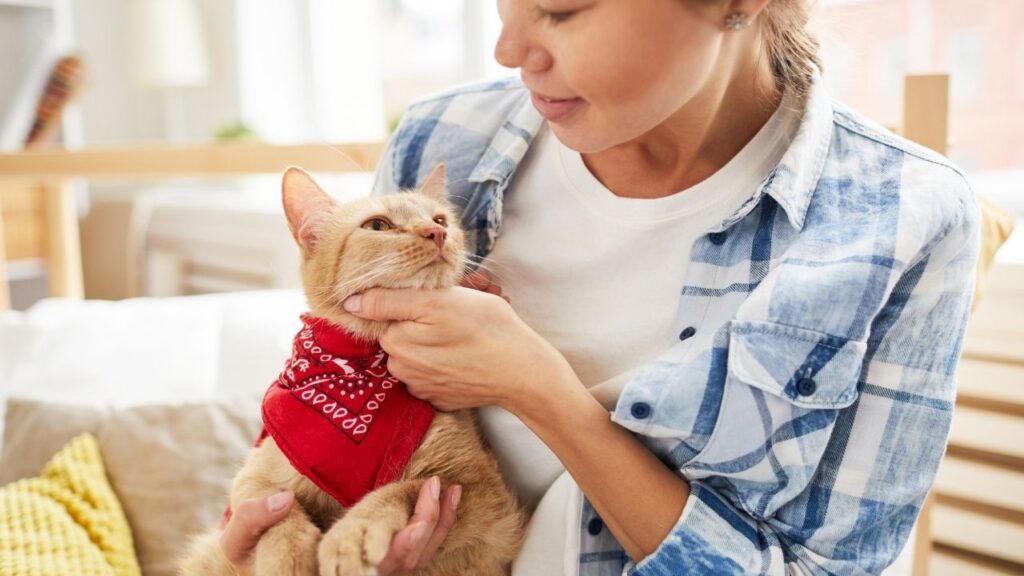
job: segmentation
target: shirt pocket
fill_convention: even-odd
[[[700,480],[716,488],[756,518],[766,518],[805,489],[821,463],[840,412],[857,400],[857,384],[866,349],[866,343],[844,339],[811,330],[768,322],[734,321],[729,325],[729,343],[726,375],[716,421],[708,441],[681,470],[689,480]]]

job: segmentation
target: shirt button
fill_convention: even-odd
[[[631,413],[634,418],[639,419],[645,419],[649,416],[651,411],[651,407],[647,403],[643,402],[636,402],[631,407]]]
[[[587,529],[590,535],[597,536],[601,531],[603,527],[603,523],[601,519],[595,517],[589,521]]]
[[[682,341],[694,336],[696,331],[693,326],[683,329],[679,335],[679,339]]]
[[[725,241],[727,236],[726,232],[722,231],[709,234],[709,240],[715,245],[722,245]]]
[[[816,390],[816,383],[811,377],[801,377],[796,384],[796,390],[799,395],[804,396],[811,396]]]

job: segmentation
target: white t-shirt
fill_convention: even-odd
[[[800,116],[795,106],[785,100],[767,123],[732,160],[710,177],[688,189],[663,198],[639,199],[615,196],[588,170],[580,154],[562,145],[545,124],[535,138],[504,198],[502,233],[483,267],[492,273],[520,317],[564,355],[582,382],[609,411],[613,410],[619,394],[636,369],[678,341],[680,326],[674,325],[691,246],[696,239],[731,215],[758,190],[759,184],[778,163],[794,135]],[[575,574],[579,491],[568,475],[552,487],[565,470],[553,453],[515,417],[497,406],[480,409],[481,429],[497,456],[504,475],[529,510],[537,506],[514,574],[540,576],[568,574],[555,559],[562,556]]]

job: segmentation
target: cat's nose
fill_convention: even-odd
[[[434,227],[432,228],[428,228],[421,231],[422,236],[427,239],[433,240],[440,251],[443,247],[447,233],[445,229],[440,227]]]

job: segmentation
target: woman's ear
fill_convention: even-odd
[[[312,250],[316,245],[321,224],[335,204],[334,200],[322,190],[307,172],[298,167],[289,167],[285,172],[282,179],[282,201],[289,228],[298,245],[306,251]]]
[[[760,14],[767,6],[771,0],[732,0],[722,5],[725,10],[726,17],[732,14],[741,14],[752,20]]]
[[[442,163],[437,165],[427,178],[419,190],[419,192],[434,199],[442,202],[446,201],[447,196],[446,191],[446,172],[445,165]]]

